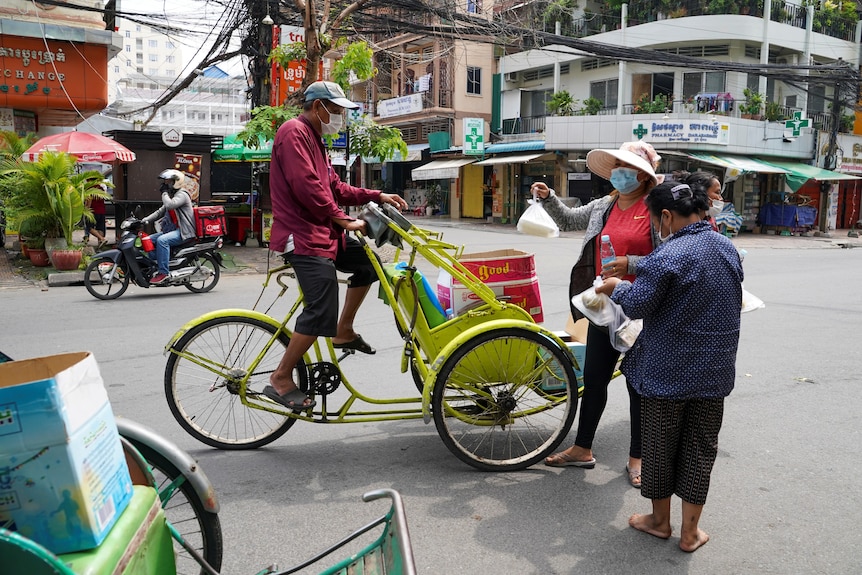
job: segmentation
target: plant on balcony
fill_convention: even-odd
[[[764,101],[763,95],[746,87],[743,92],[746,101],[739,107],[740,112],[744,118],[760,120]]]
[[[650,100],[649,94],[643,93],[634,104],[633,109],[633,114],[640,114],[663,113],[670,107],[667,95],[663,94],[656,95],[654,99]]]
[[[766,102],[765,107],[765,117],[767,121],[782,121],[787,118],[782,109],[781,105],[777,102],[771,101],[773,102]]]
[[[851,114],[842,114],[840,119],[839,128],[839,132],[846,133],[852,133],[855,121],[855,115]]]
[[[582,101],[583,107],[579,111],[579,115],[597,115],[604,107],[604,102],[598,98],[590,97]]]
[[[576,0],[552,0],[547,6],[542,14],[544,22],[547,24],[553,23],[558,21],[563,22],[567,22],[572,20],[573,11],[578,5]]]
[[[546,108],[549,113],[556,116],[571,116],[575,115],[575,108],[577,102],[568,91],[564,90],[554,93],[546,103]]]

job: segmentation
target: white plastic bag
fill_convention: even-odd
[[[594,288],[602,283],[601,278],[596,278],[593,286],[573,297],[572,304],[593,324],[607,328],[612,346],[620,352],[626,352],[632,347],[642,328],[642,319],[631,320],[626,316],[621,307],[604,294],[597,294]]]
[[[517,223],[517,230],[522,233],[547,238],[559,236],[559,228],[552,218],[547,213],[541,203],[534,199],[528,201],[529,205]]]
[[[742,291],[742,302],[741,313],[745,313],[765,307],[765,303],[760,299],[743,288]]]

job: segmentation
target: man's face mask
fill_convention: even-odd
[[[337,134],[341,131],[343,124],[343,116],[340,114],[333,114],[326,105],[321,102],[321,106],[329,113],[330,123],[324,123],[318,112],[318,119],[320,120],[322,133],[324,135],[333,135]]]

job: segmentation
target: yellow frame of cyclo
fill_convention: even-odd
[[[433,389],[438,375],[449,358],[463,345],[480,334],[496,329],[515,328],[543,335],[564,351],[576,366],[576,360],[560,337],[536,323],[526,311],[519,307],[496,299],[495,293],[457,260],[464,248],[443,242],[441,234],[413,226],[408,231],[389,221],[389,225],[412,248],[406,265],[413,266],[418,254],[437,268],[444,269],[481,299],[482,304],[431,329],[420,309],[408,318],[407,309],[419,304],[413,298],[414,291],[401,286],[396,300],[395,286],[391,283],[366,239],[360,238],[380,281],[380,286],[403,334],[410,328],[410,319],[416,319],[411,334],[413,357],[408,356],[407,345],[402,353],[401,372],[406,372],[412,363],[424,382],[421,397],[379,399],[366,396],[358,391],[348,380],[340,366],[339,358],[329,338],[318,338],[303,359],[308,364],[323,361],[326,356],[340,369],[343,384],[351,395],[335,410],[326,409],[326,395],[321,396],[323,407],[317,413],[327,423],[368,422],[422,418],[427,424],[431,418],[430,407]],[[172,337],[165,347],[165,353],[178,353],[172,348],[184,334],[197,326],[214,319],[232,317],[257,320],[272,327],[275,333],[256,357],[240,384],[243,390],[257,365],[282,332],[290,337],[292,332],[287,325],[301,305],[302,298],[298,297],[282,321],[257,311],[237,308],[208,312],[186,323]],[[243,393],[239,394],[244,405],[307,421],[320,422],[307,412],[294,412],[276,408],[269,401],[259,402]],[[373,405],[422,405],[386,411],[363,411],[352,409],[357,400]],[[273,275],[282,287],[281,297],[288,288],[280,279],[291,267],[286,265],[269,270],[263,287],[267,287]],[[209,366],[200,358],[185,356],[189,360],[218,374],[226,366]],[[427,364],[418,354],[421,349],[429,360]]]

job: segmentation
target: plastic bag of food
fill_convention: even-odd
[[[559,237],[559,229],[557,225],[541,204],[541,203],[535,200],[528,200],[529,205],[518,221],[517,226],[517,230],[522,233],[542,237]]]
[[[642,320],[630,320],[623,311],[622,307],[617,304],[606,295],[596,293],[595,288],[603,283],[601,278],[596,278],[593,286],[573,297],[572,304],[592,323],[598,326],[607,328],[612,346],[619,351],[626,352],[632,347],[642,328]]]

